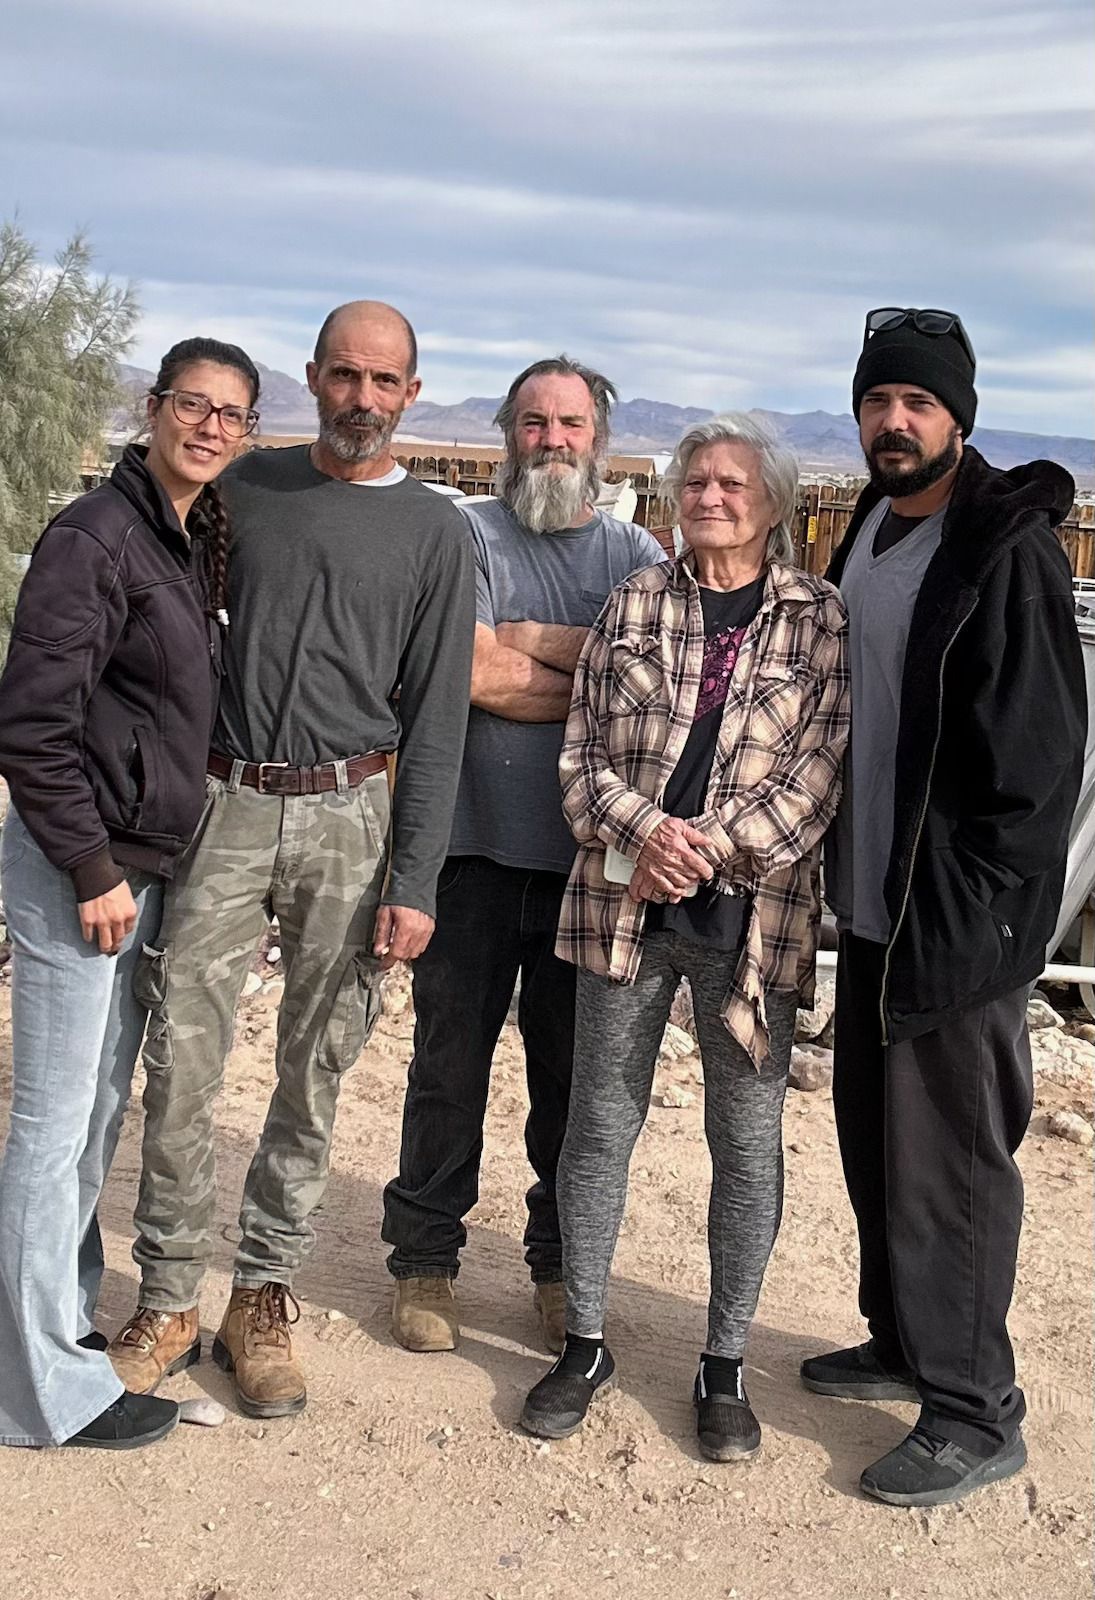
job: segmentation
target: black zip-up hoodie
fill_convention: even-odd
[[[219,627],[205,616],[207,588],[199,546],[192,552],[167,493],[146,467],[144,449],[130,445],[107,483],[73,501],[46,527],[35,549],[19,595],[6,665],[0,680],[0,767],[20,817],[52,865],[71,874],[79,902],[115,888],[129,865],[169,879],[199,820],[220,665]]]
[[[1073,505],[1074,483],[1062,468],[1043,460],[1002,472],[966,446],[944,518],[941,542],[924,575],[913,613],[902,686],[895,774],[894,834],[885,891],[891,925],[879,1022],[885,1042],[917,1037],[951,1017],[1034,981],[1043,968],[1062,896],[1070,824],[1079,791],[1087,726],[1085,675],[1074,613],[1069,564],[1054,531]],[[837,585],[854,540],[881,495],[868,486],[826,574]]]

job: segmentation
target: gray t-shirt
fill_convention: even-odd
[[[500,500],[458,507],[472,529],[477,565],[477,621],[493,628],[503,621],[526,621],[588,627],[596,620],[611,589],[636,570],[666,560],[664,551],[645,529],[598,512],[590,522],[578,528],[540,534],[529,533]],[[577,849],[562,814],[558,767],[565,723],[522,723],[471,707],[449,854],[482,855],[505,865],[568,873]]]
[[[826,898],[841,927],[864,939],[887,943],[891,926],[883,891],[893,841],[895,765],[902,683],[907,650],[917,642],[909,639],[913,610],[925,572],[940,543],[944,510],[927,518],[882,554],[873,554],[874,537],[891,508],[885,499],[866,518],[853,545],[839,584],[848,612],[852,726],[845,762],[843,796],[826,842],[825,865]]]
[[[306,446],[252,451],[219,481],[231,522],[228,607],[231,621],[224,640],[224,674],[213,748],[232,758],[306,766],[373,751],[399,751],[394,807],[393,855],[386,901],[433,913],[436,876],[444,857],[463,740],[473,637],[473,561],[466,525],[454,507],[409,476],[368,488],[317,472]]]

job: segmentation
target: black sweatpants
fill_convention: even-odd
[[[1032,1068],[1026,1022],[1027,986],[965,1013],[922,1037],[888,1046],[881,1044],[880,1000],[885,946],[842,933],[836,987],[834,1098],[837,1127],[847,1186],[858,1225],[861,1259],[860,1306],[885,1365],[912,1367],[921,1399],[921,1423],[933,1432],[985,1455],[1014,1435],[1026,1411],[1005,1323],[1012,1294],[1023,1206],[1023,1186],[1014,1158],[1029,1121],[1033,1099]]]

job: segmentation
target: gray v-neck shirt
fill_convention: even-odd
[[[926,519],[882,554],[874,555],[874,537],[891,509],[886,499],[868,515],[852,547],[839,584],[848,612],[852,718],[851,736],[845,759],[843,795],[825,848],[825,895],[840,927],[868,940],[887,943],[891,927],[883,892],[893,842],[895,763],[903,674],[908,649],[917,647],[910,634],[913,611],[926,568],[940,543],[944,514],[942,509]]]

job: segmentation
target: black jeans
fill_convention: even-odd
[[[912,1367],[921,1400],[921,1423],[933,1432],[986,1455],[1015,1434],[1026,1411],[1005,1323],[1013,1289],[1023,1205],[1023,1184],[1013,1157],[1029,1122],[1033,1099],[1032,1067],[1026,1024],[1027,987],[967,1012],[922,1037],[885,1047],[881,1042],[880,999],[885,947],[842,933],[836,988],[834,1105],[846,1181],[858,1225],[861,1261],[860,1306],[885,1365]]]
[[[417,1021],[404,1112],[399,1175],[385,1187],[382,1238],[394,1247],[387,1261],[393,1276],[455,1275],[466,1236],[463,1219],[476,1203],[491,1061],[520,974],[518,1022],[524,1045],[530,1109],[525,1129],[526,1150],[537,1180],[527,1194],[526,1258],[534,1282],[562,1279],[562,1256],[556,1200],[556,1169],[566,1126],[573,1061],[575,968],[553,954],[566,875],[504,866],[482,857],[449,857],[439,877],[436,928],[426,952],[414,962],[412,988]]]

